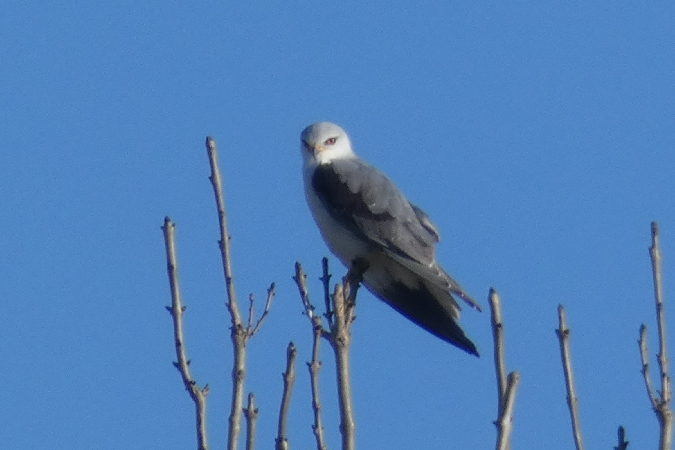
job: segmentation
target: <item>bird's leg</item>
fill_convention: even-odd
[[[345,293],[345,297],[348,301],[349,308],[355,304],[356,295],[360,284],[363,280],[363,276],[370,264],[366,258],[357,258],[352,261],[351,266],[346,276],[344,277],[343,282]]]

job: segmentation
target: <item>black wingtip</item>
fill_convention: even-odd
[[[474,356],[481,358],[477,348],[473,342],[465,335],[463,331],[455,321],[455,326],[457,330],[453,331],[451,340],[444,336],[434,332],[430,330],[433,334],[439,337],[445,341],[463,350],[467,353]]]
[[[479,358],[480,358],[480,355],[478,351],[473,343],[470,343],[473,345],[469,348],[463,348],[466,352]]]
[[[410,320],[439,338],[461,349],[470,354],[481,357],[474,343],[467,337],[455,318],[455,308],[449,299],[439,298],[424,287],[414,290],[401,283],[393,283],[384,293],[372,291],[379,297]]]

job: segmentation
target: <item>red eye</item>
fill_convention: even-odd
[[[337,138],[336,137],[332,137],[328,139],[324,142],[324,144],[329,145],[334,145],[336,142]]]

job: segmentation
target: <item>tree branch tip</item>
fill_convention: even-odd
[[[566,319],[566,312],[564,306],[561,304],[559,304],[558,309],[559,326],[559,330],[558,331],[565,334],[565,335],[569,335],[569,330],[567,326]]]
[[[657,222],[656,221],[652,221],[651,224],[651,229],[652,237],[654,238],[658,238],[659,232],[659,226]]]
[[[329,272],[328,259],[327,257],[323,257],[322,260],[322,275],[319,279],[325,283],[329,282],[329,281],[332,276]]]
[[[619,426],[618,429],[618,446],[614,447],[614,450],[627,450],[629,443],[629,441],[625,440],[625,430],[623,426]]]

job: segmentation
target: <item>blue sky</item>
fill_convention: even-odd
[[[167,214],[177,223],[178,251],[186,314],[187,342],[195,378],[210,385],[208,428],[213,449],[225,446],[231,354],[217,241],[218,230],[203,138],[211,134],[218,142],[227,198],[236,284],[242,302],[251,291],[262,301],[270,281],[277,281],[277,294],[269,320],[249,346],[248,388],[256,393],[260,409],[258,446],[273,445],[287,343],[293,339],[298,348],[298,378],[288,427],[293,448],[313,448],[308,377],[304,364],[310,357],[310,330],[291,278],[295,260],[304,262],[314,300],[320,299],[320,259],[328,253],[305,206],[300,173],[299,132],[319,119],[334,121],[348,130],[357,153],[384,171],[434,219],[442,234],[438,260],[485,306],[490,285],[502,293],[510,369],[522,372],[515,417],[514,448],[571,448],[572,442],[556,336],[556,306],[567,306],[585,442],[589,448],[611,448],[622,423],[634,448],[655,448],[659,433],[641,379],[636,341],[641,322],[648,323],[653,354],[656,342],[648,245],[652,219],[661,224],[668,316],[674,318],[675,182],[675,11],[669,2],[518,2],[511,5],[386,2],[269,2],[243,5],[232,2],[6,2],[0,6],[0,262],[1,448],[195,448],[192,406],[175,369],[170,318],[163,307],[170,302],[160,225]],[[492,448],[495,436],[496,401],[488,314],[465,310],[461,322],[484,356],[476,360],[419,329],[362,290],[354,332],[353,369],[358,444],[362,448]],[[338,448],[332,356],[324,346],[323,396],[329,447]],[[334,275],[345,272],[331,257]]]

